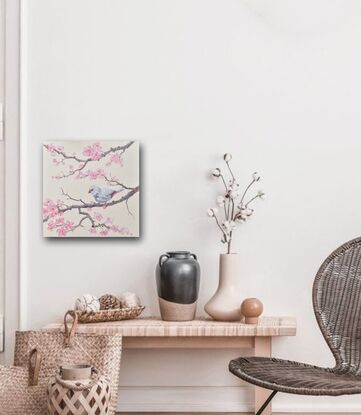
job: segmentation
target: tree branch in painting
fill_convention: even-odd
[[[62,172],[53,178],[62,179],[75,175],[79,178],[87,177],[87,175],[84,176],[82,172],[89,163],[101,160],[109,155],[107,164],[109,167],[112,163],[123,164],[122,156],[125,152],[135,141],[129,141],[126,145],[113,147],[104,152],[100,143],[94,143],[89,145],[84,148],[82,153],[86,158],[79,157],[74,152],[72,155],[65,153],[63,146],[52,144],[44,144],[44,148],[53,156],[52,160],[54,164],[67,166],[67,172]],[[66,164],[69,160],[73,164]],[[73,163],[77,163],[75,167]]]

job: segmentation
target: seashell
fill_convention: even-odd
[[[95,312],[100,310],[100,303],[98,299],[94,296],[90,294],[85,294],[80,297],[76,299],[75,306],[75,310],[81,311],[84,312]]]

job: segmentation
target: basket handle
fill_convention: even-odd
[[[65,340],[65,345],[66,347],[70,347],[72,342],[72,340],[75,334],[78,322],[78,313],[72,310],[70,310],[65,313],[64,318],[65,337],[64,342]],[[67,316],[71,316],[73,320],[71,327],[69,328],[67,320]]]
[[[29,375],[28,386],[36,386],[38,383],[39,376],[41,363],[41,356],[39,352],[35,347],[30,353],[29,358]]]

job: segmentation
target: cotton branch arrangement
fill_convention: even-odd
[[[209,208],[207,212],[209,217],[213,218],[215,222],[222,234],[221,242],[227,245],[227,253],[231,254],[231,249],[233,234],[237,226],[247,221],[254,214],[253,204],[257,199],[264,198],[265,194],[261,189],[251,196],[249,194],[253,189],[255,184],[259,182],[261,178],[257,172],[253,173],[251,181],[241,193],[239,184],[234,175],[230,162],[232,158],[232,154],[226,153],[223,157],[226,167],[226,175],[220,168],[216,168],[211,171],[211,177],[222,182],[224,189],[224,194],[218,196],[216,200],[218,207]]]
[[[106,171],[113,164],[123,166],[123,155],[135,141],[130,141],[125,144],[104,150],[99,142],[83,147],[82,155],[66,153],[63,146],[52,144],[45,144],[44,148],[50,155],[54,165],[63,167],[62,171],[52,178],[60,181],[70,178],[76,180],[87,179],[101,184],[91,185],[84,198],[75,197],[61,187],[61,196],[56,200],[46,199],[43,204],[43,223],[46,223],[49,231],[56,231],[59,236],[65,236],[79,228],[84,228],[93,236],[107,236],[111,233],[119,234],[123,236],[130,236],[131,234],[127,228],[113,223],[113,219],[106,213],[106,209],[119,204],[125,203],[129,215],[132,215],[128,205],[129,199],[139,192],[139,186],[133,187],[123,183],[119,178]],[[101,160],[105,162],[106,169],[102,168],[91,169],[92,165]],[[66,219],[66,214],[72,212],[77,214],[78,221]],[[85,199],[89,193],[91,199]]]

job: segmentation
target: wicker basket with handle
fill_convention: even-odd
[[[133,319],[137,317],[142,313],[145,308],[143,305],[138,307],[126,308],[115,309],[101,310],[96,312],[92,311],[90,312],[70,311],[69,313],[72,315],[77,314],[79,323],[92,323],[114,321],[118,321],[122,320]]]
[[[109,415],[114,414],[117,402],[120,368],[122,337],[119,335],[104,335],[76,333],[78,318],[77,314],[66,312],[64,319],[64,332],[60,330],[25,331],[16,333],[15,356],[15,366],[26,366],[29,359],[29,355],[32,349],[37,348],[41,354],[42,358],[41,370],[40,371],[41,376],[46,378],[46,383],[52,378],[60,366],[84,363],[97,368],[101,374],[107,377],[111,383],[112,398],[109,410]],[[74,320],[71,326],[67,319],[70,315]],[[46,414],[46,400],[45,400],[42,414]]]
[[[44,407],[46,404],[46,387],[48,379],[41,373],[41,356],[38,350],[35,349],[30,352],[28,360],[28,365],[23,367],[9,366],[0,366],[0,411],[1,415],[44,415]]]
[[[111,390],[109,380],[99,374],[97,370],[93,368],[92,378],[87,381],[67,381],[62,379],[58,373],[49,383],[47,391],[48,401],[48,415],[87,415],[91,414],[102,415],[108,415],[111,398]]]

